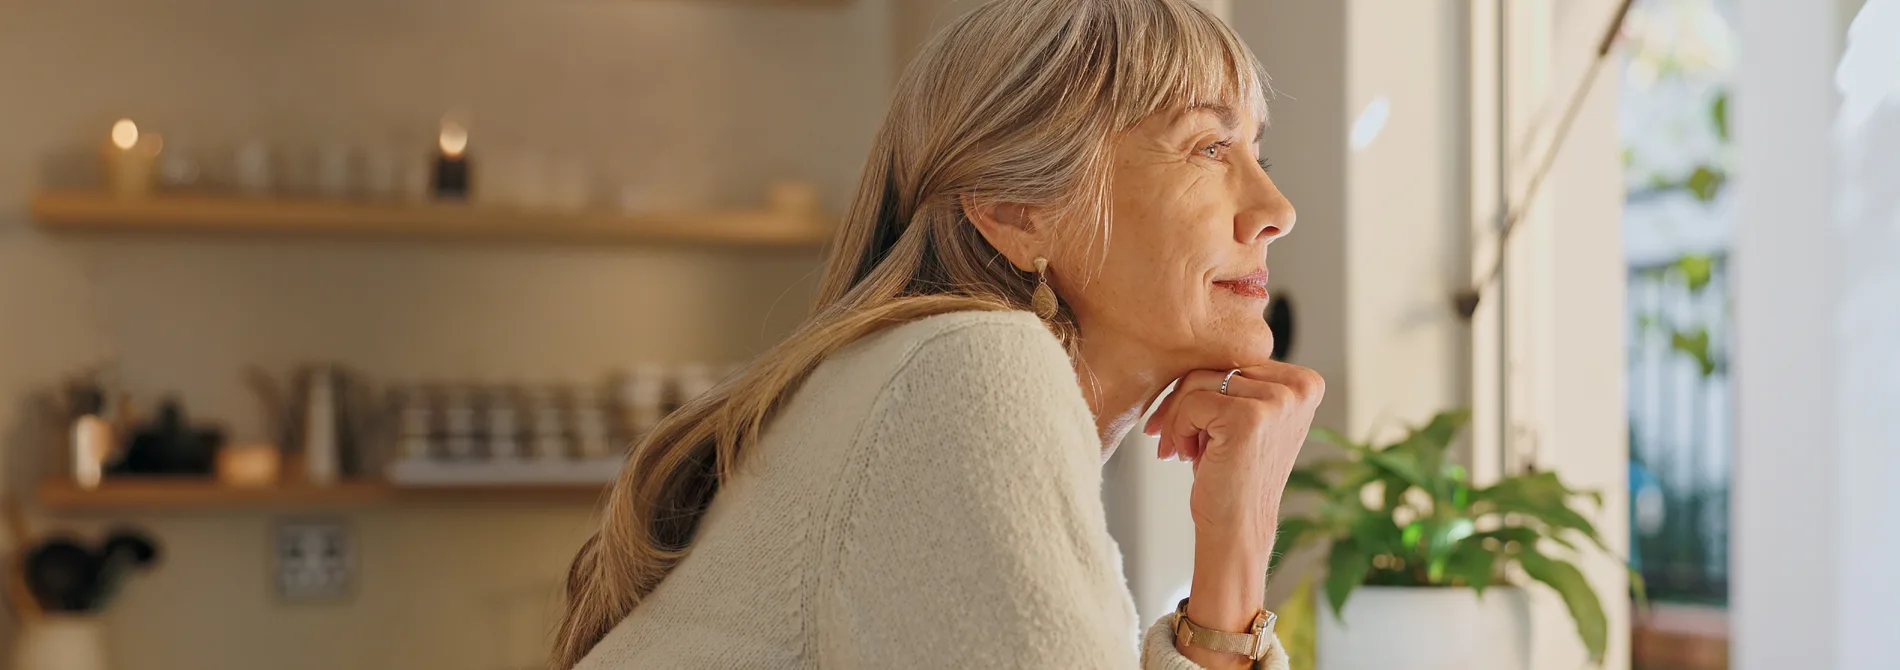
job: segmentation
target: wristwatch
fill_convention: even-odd
[[[1273,612],[1263,609],[1256,614],[1247,633],[1236,633],[1205,628],[1192,622],[1186,614],[1188,599],[1182,599],[1178,605],[1174,629],[1177,649],[1191,645],[1215,651],[1240,655],[1257,662],[1266,655],[1271,646],[1273,637],[1272,632],[1278,616]]]

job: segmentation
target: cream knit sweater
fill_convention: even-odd
[[[1137,649],[1137,622],[1116,546],[1107,531],[1101,494],[1100,439],[1068,358],[1056,339],[1028,312],[966,312],[937,316],[889,329],[850,345],[820,365],[774,419],[736,477],[714,499],[687,558],[577,666],[579,670],[650,668],[1130,668],[1187,670],[1200,667],[1177,653],[1170,634],[1172,614],[1154,623]],[[1277,646],[1260,667],[1286,669],[1285,653]]]

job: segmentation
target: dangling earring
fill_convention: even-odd
[[[1048,283],[1046,273],[1048,262],[1046,258],[1038,256],[1033,262],[1037,273],[1038,284],[1032,294],[1031,306],[1034,313],[1044,320],[1052,319],[1058,310],[1058,301],[1052,289]]]

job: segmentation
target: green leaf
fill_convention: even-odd
[[[1319,469],[1302,467],[1291,472],[1288,478],[1286,488],[1292,491],[1307,491],[1324,492],[1331,487],[1325,476]]]
[[[1708,286],[1712,279],[1714,264],[1714,258],[1707,254],[1684,254],[1675,260],[1672,264],[1674,268],[1683,274],[1687,288],[1693,293],[1699,292]]]
[[[1407,482],[1396,476],[1388,476],[1383,479],[1382,509],[1388,512],[1398,509],[1404,502],[1405,493],[1412,486]]]
[[[1444,576],[1452,580],[1459,581],[1475,590],[1481,595],[1490,584],[1494,576],[1499,552],[1483,547],[1482,542],[1475,539],[1467,539],[1456,547],[1445,561],[1443,571]]]
[[[1544,472],[1507,478],[1487,488],[1474,493],[1474,509],[1501,514],[1518,514],[1528,517],[1554,529],[1577,531],[1599,547],[1609,551],[1591,522],[1569,506],[1570,498],[1592,495],[1575,491],[1564,486],[1554,473]]]
[[[1538,529],[1520,526],[1503,528],[1474,534],[1466,543],[1477,543],[1481,544],[1486,540],[1497,540],[1500,544],[1498,551],[1506,551],[1510,543],[1516,543],[1520,546],[1535,546],[1540,540],[1550,539],[1574,550],[1575,546],[1560,537],[1547,536]]]
[[[1438,413],[1427,424],[1416,429],[1413,434],[1414,438],[1442,453],[1455,439],[1458,432],[1470,422],[1471,412],[1467,409],[1458,409]]]
[[[1499,548],[1504,550],[1508,544],[1513,542],[1520,546],[1528,546],[1535,547],[1540,541],[1549,540],[1574,552],[1581,549],[1563,534],[1552,532],[1548,533],[1536,528],[1515,526],[1474,534],[1472,540],[1481,542],[1487,539],[1494,539],[1506,545]]]
[[[1448,476],[1452,481],[1450,493],[1434,503],[1450,502],[1450,512],[1463,513],[1469,508],[1471,491],[1467,483],[1468,479],[1462,466],[1453,465]]]
[[[1273,552],[1270,558],[1268,573],[1269,577],[1276,574],[1282,558],[1300,549],[1303,542],[1318,535],[1319,524],[1314,519],[1295,517],[1281,520],[1278,528]]]
[[[1711,105],[1711,118],[1718,138],[1725,143],[1730,141],[1729,106],[1730,97],[1728,91],[1723,91],[1716,96]]]
[[[1712,376],[1716,366],[1710,351],[1710,336],[1706,329],[1699,327],[1691,330],[1673,332],[1671,336],[1671,348],[1690,356],[1697,362],[1702,377]]]
[[[1449,548],[1474,534],[1475,524],[1472,519],[1463,517],[1454,517],[1447,522],[1437,540],[1438,545]]]
[[[1458,409],[1438,413],[1425,424],[1414,428],[1402,442],[1385,453],[1410,453],[1416,460],[1418,472],[1425,477],[1421,487],[1431,496],[1435,507],[1448,505],[1455,490],[1465,477],[1465,472],[1454,464],[1446,464],[1445,455],[1460,430],[1469,422],[1470,414],[1468,410]]]
[[[1377,513],[1368,508],[1355,497],[1338,496],[1322,499],[1317,510],[1317,518],[1325,534],[1334,537],[1339,537],[1349,535],[1353,526],[1358,523],[1362,517]]]
[[[1506,527],[1478,533],[1471,537],[1476,540],[1494,539],[1504,542],[1533,543],[1543,538],[1543,534],[1533,528],[1521,527]]]
[[[1309,438],[1342,447],[1351,448],[1364,446],[1346,438],[1340,433],[1331,429],[1319,426],[1313,426],[1309,428]]]
[[[1426,579],[1430,584],[1445,584],[1448,561],[1461,542],[1472,535],[1475,526],[1471,518],[1459,517],[1453,517],[1444,519],[1435,519],[1426,525],[1425,544],[1423,548],[1426,560]]]
[[[1337,477],[1334,481],[1334,488],[1343,492],[1347,489],[1339,487],[1350,487],[1351,491],[1356,491],[1377,478],[1380,474],[1377,468],[1363,460],[1361,447],[1348,447],[1351,458],[1332,461],[1327,467],[1336,473]]]
[[[1714,200],[1726,181],[1726,175],[1711,167],[1705,165],[1697,167],[1687,180],[1686,185],[1699,201],[1707,203]]]
[[[1629,577],[1629,582],[1635,607],[1640,610],[1648,607],[1649,601],[1647,594],[1646,580],[1636,568],[1626,566]]]
[[[1371,554],[1363,551],[1352,539],[1334,543],[1329,556],[1327,577],[1324,587],[1328,601],[1338,619],[1343,623],[1343,609],[1352,591],[1362,584],[1371,566]]]
[[[1369,555],[1388,554],[1402,555],[1403,543],[1403,533],[1389,513],[1365,514],[1352,527],[1351,536],[1360,548]]]
[[[1361,452],[1364,460],[1391,477],[1398,479],[1402,484],[1432,490],[1431,482],[1416,453],[1387,451],[1369,451]],[[1395,495],[1388,489],[1388,497]]]
[[[1607,645],[1607,619],[1597,595],[1578,568],[1566,561],[1549,558],[1527,544],[1517,557],[1520,564],[1531,578],[1549,586],[1560,594],[1576,625],[1579,636],[1587,650],[1592,662],[1602,662]]]

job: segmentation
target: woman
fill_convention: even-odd
[[[816,314],[790,338],[724,384],[674,413],[641,444],[609,496],[601,528],[574,560],[553,664],[564,669],[743,667],[1171,668],[1286,667],[1260,604],[1282,490],[1323,389],[1317,374],[1268,360],[1274,338],[1263,322],[1266,247],[1293,227],[1294,213],[1254,154],[1265,115],[1262,77],[1254,57],[1223,24],[1188,0],[998,0],[977,8],[934,38],[906,71],[833,247]],[[1194,575],[1182,625],[1173,614],[1154,623],[1136,651],[1138,625],[1100,502],[1100,465],[1158,395],[1178,381],[1143,429],[1161,437],[1158,457],[1193,460]]]

